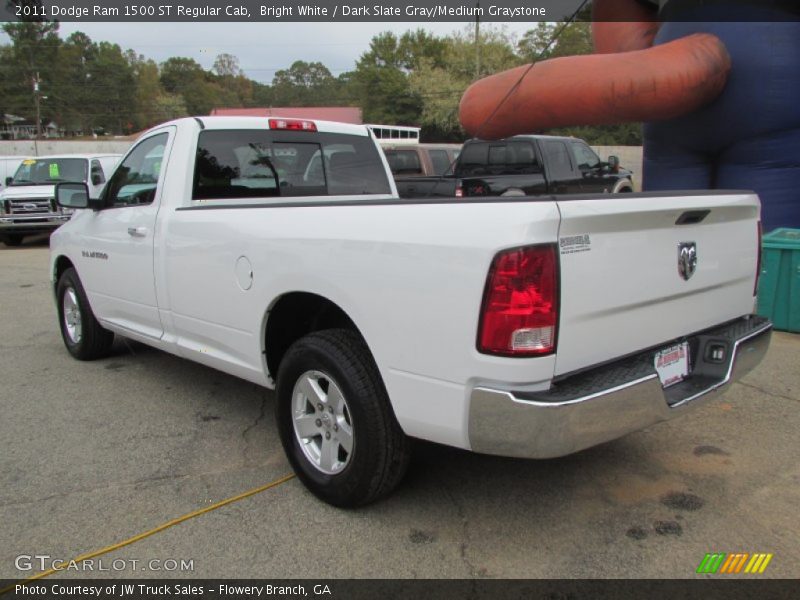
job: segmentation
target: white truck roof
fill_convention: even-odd
[[[271,116],[267,117],[217,116],[203,116],[182,118],[159,125],[146,132],[152,131],[171,124],[180,125],[190,122],[198,124],[202,123],[203,128],[209,130],[244,129],[269,129],[269,120],[306,121],[313,122],[320,133],[334,133],[363,136],[369,136],[369,131],[366,126],[314,119],[300,119],[292,117]]]

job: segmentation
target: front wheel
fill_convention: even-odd
[[[360,506],[376,500],[392,491],[401,480],[408,465],[410,446],[395,417],[382,381],[370,352],[358,334],[348,330],[331,329],[311,334],[297,341],[288,351],[278,371],[276,414],[278,428],[285,451],[298,477],[311,492],[332,505],[342,507]]]
[[[92,360],[104,357],[108,355],[113,344],[114,334],[101,327],[92,312],[86,295],[77,273],[74,268],[69,268],[59,277],[56,293],[60,327],[62,338],[67,349],[74,358],[81,360]]]

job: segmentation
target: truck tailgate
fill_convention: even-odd
[[[555,374],[560,375],[582,369],[673,340],[753,312],[755,278],[757,269],[759,202],[755,194],[742,192],[707,194],[701,193],[682,196],[617,196],[600,199],[575,199],[558,202],[561,218],[559,237],[561,282],[558,341]],[[696,266],[692,266],[692,253],[696,255]]]

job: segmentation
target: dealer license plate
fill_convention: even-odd
[[[663,387],[666,388],[682,381],[689,373],[689,347],[687,341],[664,349],[656,353],[654,361],[656,370]]]

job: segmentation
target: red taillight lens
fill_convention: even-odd
[[[757,251],[757,265],[755,281],[754,287],[754,291],[753,295],[757,296],[758,291],[758,287],[761,270],[762,262],[762,234],[763,236],[762,225],[760,220],[757,225],[757,229],[758,233],[757,240],[758,244]]]
[[[464,197],[464,192],[463,187],[460,181],[459,181],[456,186],[455,191],[455,197],[460,198]]]
[[[317,128],[315,123],[307,120],[293,119],[269,119],[269,128],[275,130],[287,130],[300,131],[317,132]]]
[[[479,331],[478,350],[484,353],[512,356],[536,356],[552,353],[555,349],[558,315],[557,258],[555,245],[540,245],[505,251],[496,256],[489,271],[483,302]]]

